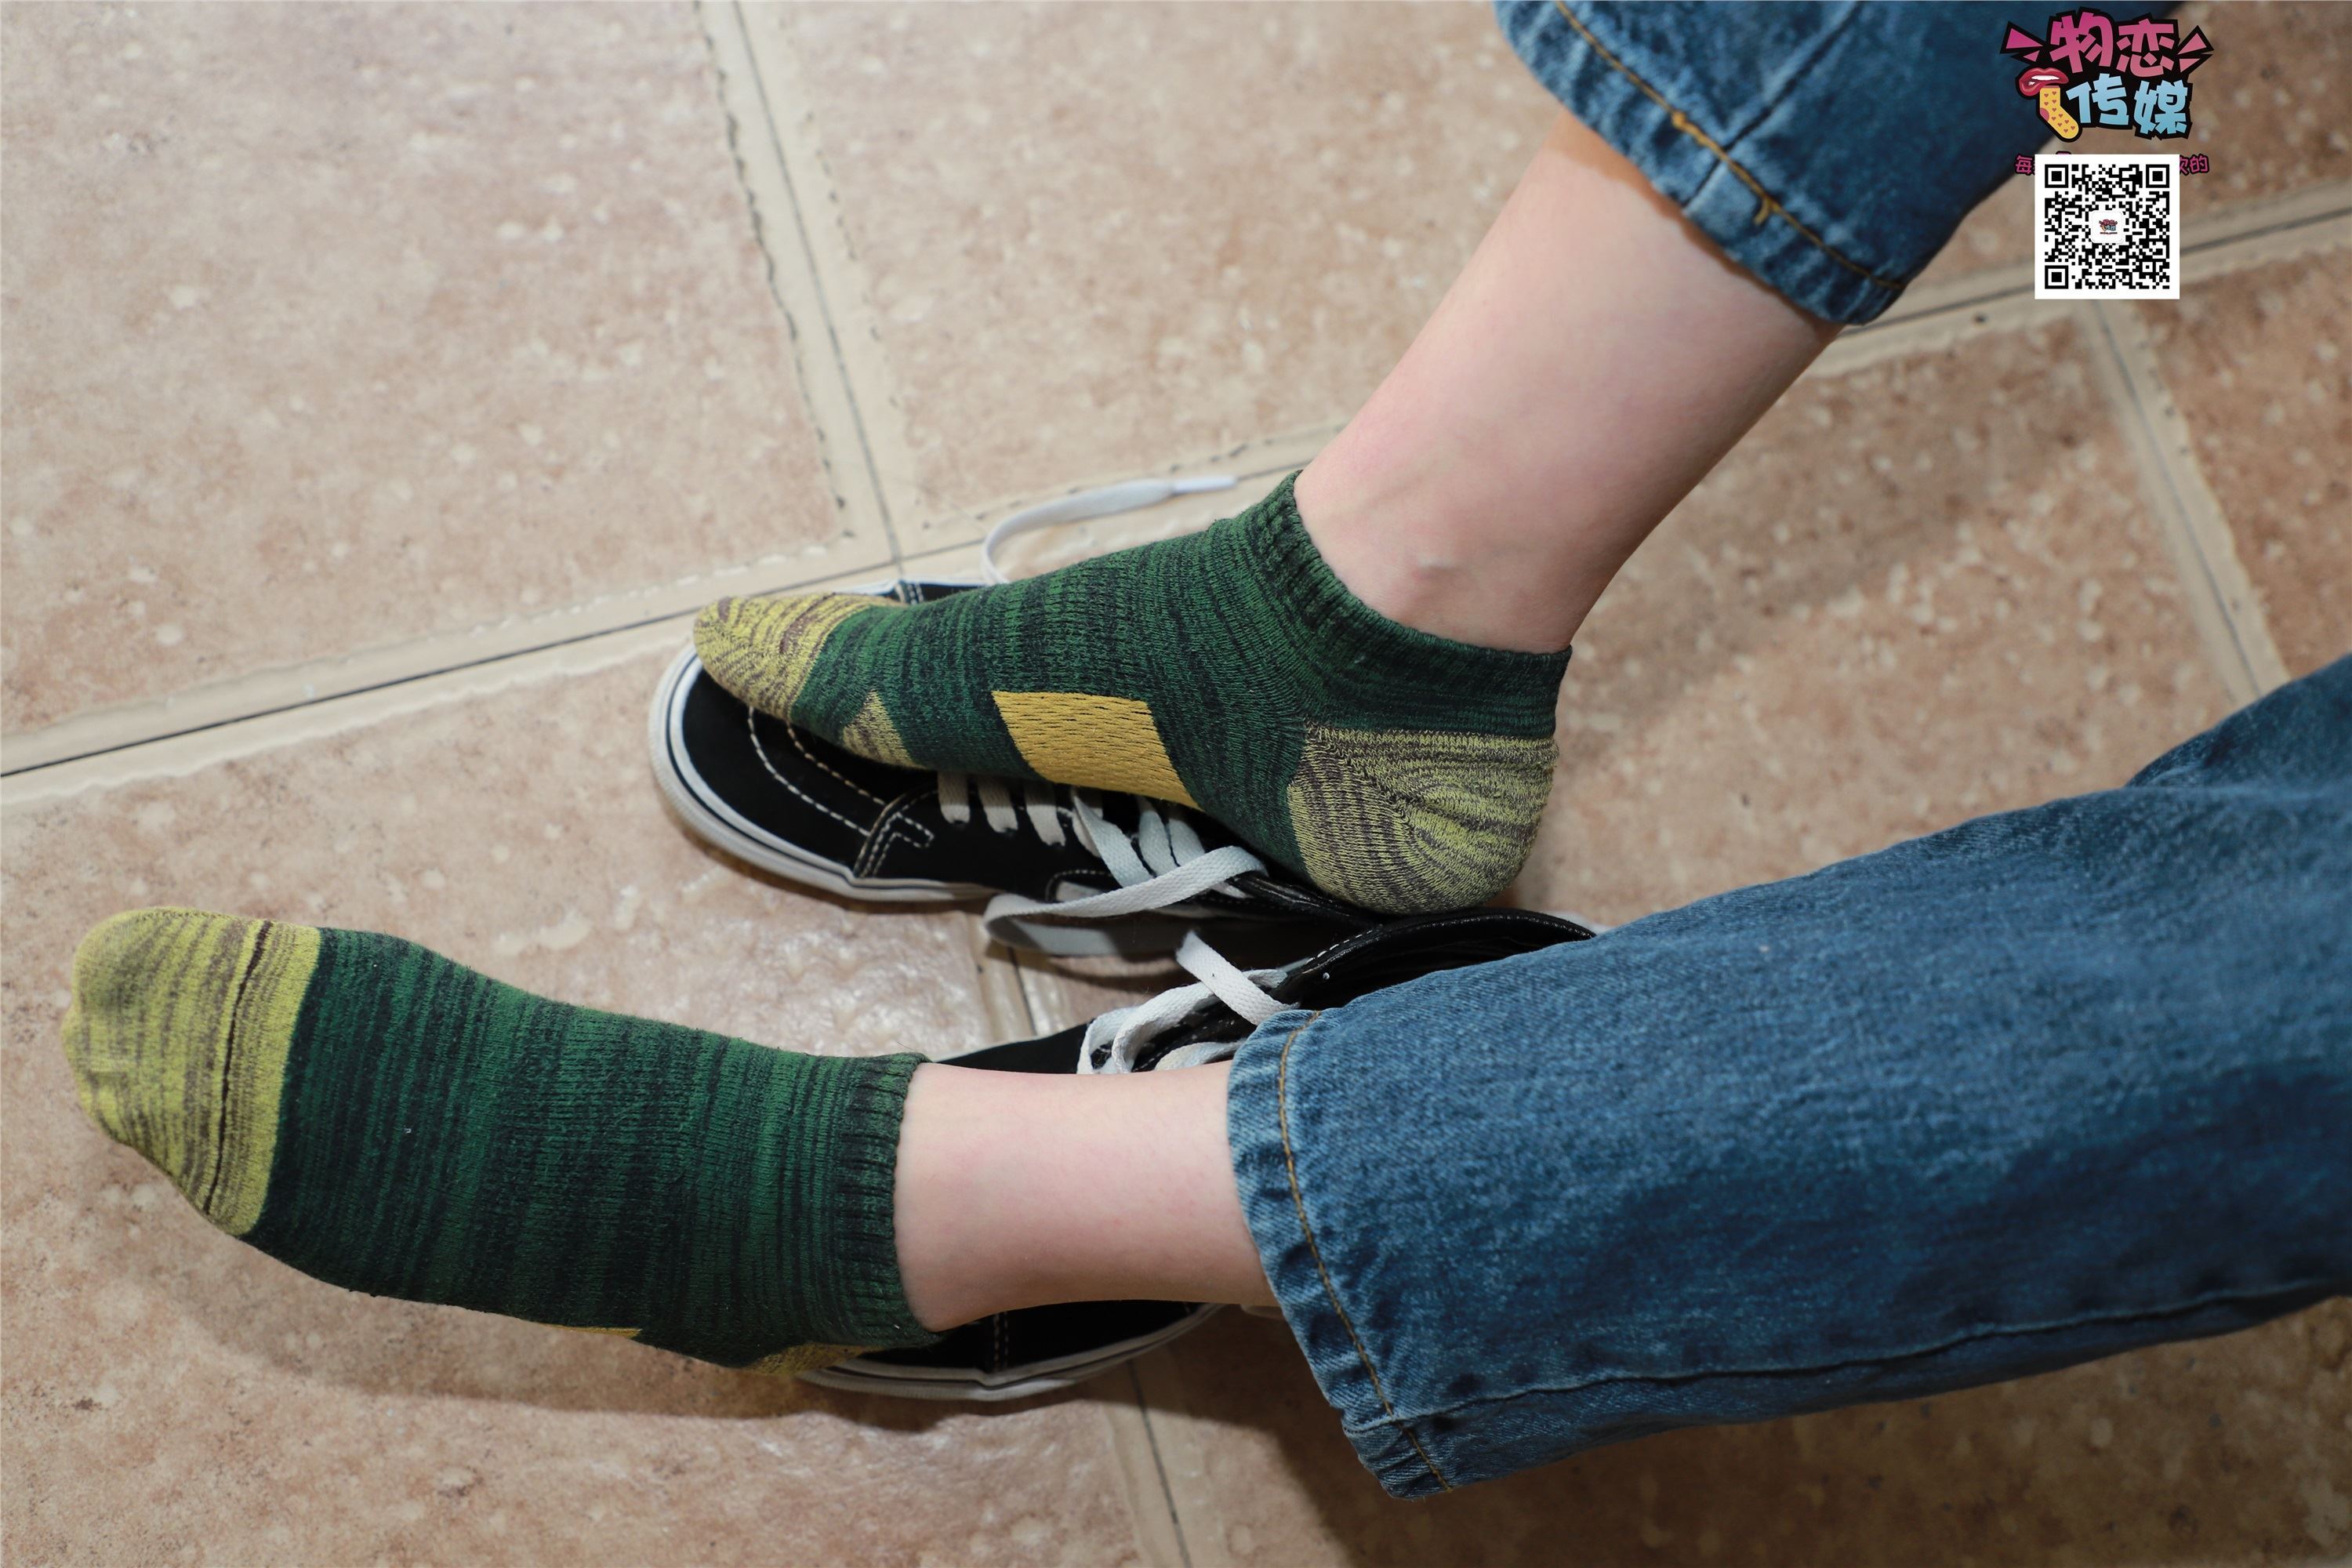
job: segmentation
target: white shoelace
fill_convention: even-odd
[[[1213,997],[1255,1027],[1284,1011],[1286,1005],[1264,989],[1282,978],[1282,970],[1243,971],[1211,947],[1197,932],[1189,933],[1174,956],[1178,963],[1196,977],[1196,984],[1170,989],[1141,1004],[1101,1015],[1092,1021],[1085,1034],[1077,1071],[1088,1075],[1134,1072],[1141,1051]],[[1226,1059],[1237,1050],[1238,1041],[1199,1042],[1170,1051],[1154,1064],[1154,1070],[1182,1068]]]
[[[1040,919],[1059,922],[1114,919],[1169,908],[1213,891],[1232,892],[1231,879],[1266,868],[1259,856],[1237,844],[1209,850],[1180,806],[1134,795],[1139,817],[1132,837],[1108,819],[1093,792],[1071,788],[1066,809],[1058,803],[1050,785],[1023,781],[1021,805],[1013,803],[1012,780],[943,771],[938,774],[941,817],[953,826],[972,821],[972,796],[977,794],[983,820],[992,832],[1016,834],[1024,821],[1041,841],[1055,847],[1071,842],[1065,816],[1078,845],[1100,860],[1118,885],[1115,889],[1044,901],[1005,892],[992,900],[982,919],[991,939],[1008,941],[1007,922]]]
[[[1003,543],[1021,534],[1139,509],[1181,495],[1209,492],[1234,488],[1237,481],[1230,476],[1216,475],[1178,479],[1149,479],[1126,481],[1055,499],[1009,515],[990,528],[980,547],[981,566],[987,583],[1000,584],[1012,581],[994,558]]]

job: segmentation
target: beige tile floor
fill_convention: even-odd
[[[840,1398],[523,1324],[341,1295],[214,1237],[145,1166],[82,1123],[54,1045],[73,939],[114,907],[173,900],[395,930],[543,991],[824,1050],[951,1049],[1063,1021],[1157,984],[1157,972],[1013,965],[957,914],[870,914],[751,877],[693,847],[660,813],[637,753],[640,703],[694,604],[725,589],[963,566],[979,526],[1025,500],[1130,471],[1230,469],[1261,487],[1313,452],[1407,339],[1499,201],[1550,112],[1475,6],[641,7],[9,7],[0,13],[7,361],[0,386],[0,671],[5,671],[0,1189],[0,1531],[28,1562],[1585,1563],[2309,1563],[2352,1555],[2352,1310],[2326,1307],[2255,1331],[1943,1399],[1638,1443],[1423,1506],[1389,1504],[1355,1465],[1278,1325],[1234,1317],[1082,1394],[980,1415]],[[1887,322],[1843,341],[1639,554],[1587,628],[1563,703],[1561,784],[1519,900],[1613,921],[2002,807],[2115,782],[2165,742],[2345,648],[2352,618],[2352,189],[2340,125],[2352,7],[2212,5],[2200,15],[2219,51],[2199,104],[2217,170],[2192,191],[2189,296],[2178,306],[2034,307],[2005,192]],[[1202,521],[1198,502],[1043,546],[1031,561]]]

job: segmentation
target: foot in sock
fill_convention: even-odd
[[[877,761],[1124,791],[1195,805],[1327,891],[1383,914],[1423,912],[1479,904],[1502,889],[1522,866],[1549,789],[1555,699],[1569,655],[1503,651],[1452,641],[1393,623],[1356,598],[1326,565],[1298,516],[1287,479],[1259,505],[1205,531],[1082,563],[1045,576],[915,605],[836,592],[721,600],[696,626],[696,648],[712,678],[745,702]]]
[[[109,1133],[154,1162],[214,1225],[308,1274],[352,1289],[614,1333],[729,1366],[786,1373],[825,1365],[865,1349],[929,1342],[907,1307],[895,1252],[893,1185],[903,1097],[919,1057],[820,1058],[536,998],[394,937],[174,910],[144,910],[117,916],[93,930],[78,951],[64,1041],[86,1109]]]

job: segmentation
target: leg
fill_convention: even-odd
[[[1406,360],[1329,449],[1259,508],[1198,536],[1092,562],[1047,577],[909,608],[839,594],[720,602],[697,626],[697,647],[714,679],[750,703],[878,760],[1129,790],[1198,805],[1322,889],[1385,913],[1481,903],[1517,875],[1549,791],[1555,699],[1570,636],[1629,552],[1834,334],[1734,268],[1619,155],[1564,118]]]
[[[1645,1432],[1933,1392],[2248,1324],[2352,1286],[2352,659],[2283,690],[2155,763],[2127,788],[1984,820],[1794,880],[1747,889],[1547,952],[1429,977],[1320,1015],[1276,1017],[1226,1067],[1069,1080],[798,1055],[531,999],[393,939],[162,910],[117,917],[79,954],[66,1045],[91,1113],[162,1167],[213,1222],[308,1271],[359,1289],[609,1330],[732,1364],[788,1371],[1011,1307],[1093,1298],[1279,1302],[1368,1463],[1401,1496],[1464,1484]]]
[[[146,1155],[219,1228],[313,1276],[364,1292],[462,1306],[635,1339],[724,1364],[787,1373],[840,1359],[856,1347],[919,1343],[928,1337],[904,1303],[893,1247],[891,1184],[902,1102],[918,1058],[823,1058],[535,998],[393,937],[174,910],[119,914],[89,933],[78,951],[64,1044],[87,1110],[109,1133]]]
[[[1643,7],[1507,3],[1498,7],[1512,43],[1581,124],[1562,122],[1412,352],[1327,453],[1257,508],[1207,531],[1008,586],[908,608],[832,594],[723,601],[701,617],[696,644],[713,678],[745,701],[878,761],[1136,792],[1199,805],[1268,857],[1331,893],[1385,914],[1483,902],[1518,871],[1548,793],[1561,649],[1628,553],[1843,323],[1874,316],[2045,129],[2008,89],[2008,68],[1965,5]],[[1844,86],[1893,60],[1905,79],[1859,103]]]
[[[2009,89],[2017,67],[1982,43],[1983,14],[1959,5],[1876,6],[1555,4],[1553,0],[1498,0],[1496,14],[1513,47],[1567,108],[1494,226],[1400,365],[1297,482],[1300,512],[1334,572],[1370,605],[1407,626],[1470,642],[1526,650],[1565,647],[1617,568],[1840,330],[1882,311],[2046,129]],[[1885,104],[1857,105],[1841,84],[1893,60],[1900,81]]]
[[[1763,1419],[2000,1380],[2162,1342],[2227,1331],[2352,1289],[2352,658],[2277,692],[2151,765],[2128,787],[1977,821],[1795,879],[1747,889],[1547,952],[1414,981],[1323,1014],[1278,1016],[1243,1046],[1228,1110],[1244,1208],[1286,1317],[1364,1460],[1396,1495],[1431,1493],[1672,1426]]]
[[[351,1289],[615,1333],[729,1365],[790,1373],[1020,1305],[1097,1298],[1272,1301],[1240,1210],[1224,1140],[1225,1066],[1131,1077],[1061,1079],[917,1065],[919,1058],[819,1058],[534,998],[396,938],[180,910],[139,910],[104,922],[78,952],[65,1043],[87,1109],[107,1131],[155,1162],[210,1222],[297,1268]]]
[[[910,1089],[898,1173],[897,1241],[908,1301],[922,1323],[940,1330],[1002,1310],[1051,1302],[1097,1300],[1167,1300],[1269,1305],[1275,1300],[1241,1211],[1226,1139],[1225,1110],[1229,1063],[1175,1071],[1090,1078],[989,1072],[935,1064],[917,1069]]]
[[[1807,315],[1731,263],[1620,153],[1563,113],[1478,249],[1406,354],[1359,414],[1297,479],[1299,512],[1333,572],[1371,607],[1411,626],[1461,641],[1539,652],[1566,647],[1601,591],[1634,549],[1825,347],[1839,327]]]

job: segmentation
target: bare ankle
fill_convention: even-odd
[[[902,1284],[916,1320],[934,1332],[996,1312],[1050,1302],[1097,1300],[1161,1300],[1269,1304],[1274,1300],[1242,1214],[1224,1132],[1225,1064],[1137,1076],[1082,1078],[972,1070],[935,1063],[916,1069],[902,1120],[896,1186],[896,1228]]]
[[[1518,652],[1553,653],[1566,647],[1620,562],[1610,559],[1582,572],[1563,562],[1558,541],[1536,537],[1519,520],[1478,512],[1483,498],[1477,488],[1371,472],[1349,451],[1346,436],[1304,469],[1294,489],[1302,521],[1334,574],[1363,603],[1398,624],[1454,641]]]
[[[1620,153],[1563,115],[1470,262],[1394,370],[1295,487],[1301,515],[1331,570],[1366,604],[1406,626],[1463,642],[1529,653],[1565,648],[1609,580],[1648,534],[1835,334],[1731,263]]]

